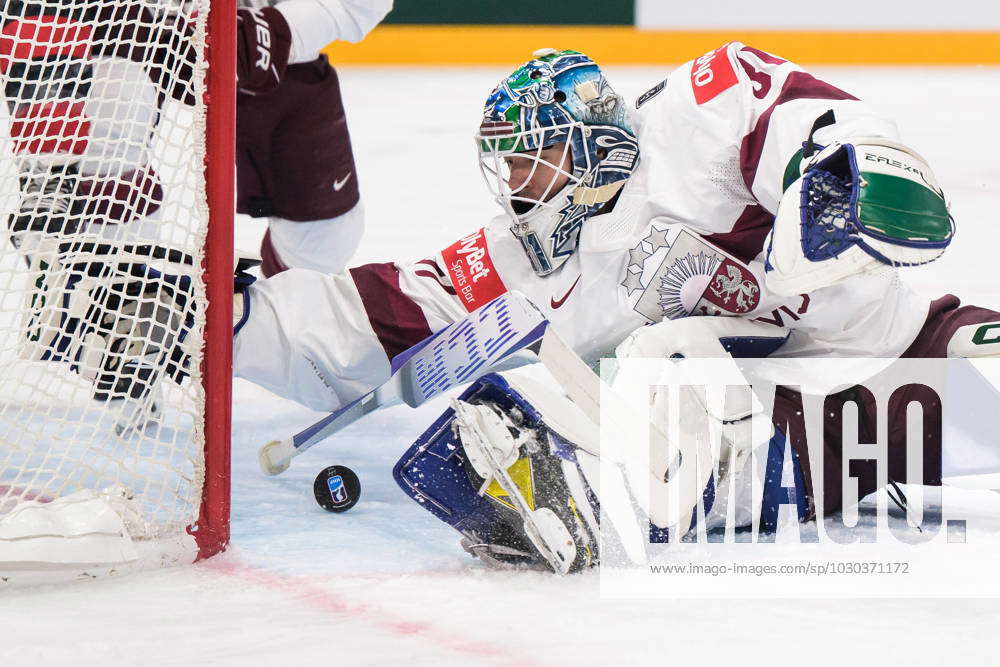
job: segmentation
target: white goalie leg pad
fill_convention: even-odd
[[[733,359],[734,352],[741,356],[750,356],[742,353],[749,350],[762,350],[769,353],[782,345],[789,335],[787,328],[731,317],[690,317],[674,320],[668,320],[638,329],[628,336],[615,350],[618,359],[635,358],[659,359],[680,358],[729,360],[713,366],[713,382],[717,384],[744,385],[746,380]],[[723,405],[702,401],[702,406],[714,419],[724,422],[733,422],[760,412],[762,408],[755,396],[747,394]],[[681,374],[675,381],[684,381],[684,364],[678,364],[677,372]],[[692,378],[692,384],[701,384]]]
[[[546,477],[533,475],[527,497],[525,488],[516,482],[512,474],[513,466],[530,451],[538,452],[549,444],[538,441],[538,430],[526,429],[493,403],[474,403],[453,399],[450,406],[455,413],[454,427],[459,435],[468,463],[482,480],[478,495],[485,495],[491,486],[499,485],[508,503],[521,519],[523,533],[556,573],[565,574],[579,564],[579,546],[567,524],[550,508],[537,505],[538,498],[546,495],[541,487]],[[560,392],[521,374],[507,372],[502,377],[530,408],[538,413],[546,429],[560,438],[565,445],[586,453],[577,443],[583,440],[592,448],[597,436],[597,426],[574,404]],[[571,461],[559,457],[560,476],[571,494],[567,500],[574,516],[585,523],[590,534],[597,535],[597,520],[587,500],[588,491],[586,481]]]
[[[714,498],[711,507],[707,509],[705,517],[705,530],[711,530],[728,526],[732,528],[750,526],[760,509],[760,491],[763,487],[763,483],[770,439],[759,438],[749,441],[752,431],[748,422],[745,432],[746,441],[749,445],[738,449],[734,447],[728,450],[728,456],[720,460],[718,474],[715,479]]]
[[[736,318],[692,317],[661,322],[635,331],[615,351],[622,364],[612,386],[621,394],[631,393],[634,401],[641,400],[640,392],[645,391],[650,405],[650,416],[668,436],[667,447],[649,452],[649,515],[656,526],[686,531],[702,494],[713,474],[718,488],[730,472],[742,470],[752,449],[770,440],[774,428],[730,353],[734,346],[747,345],[754,349],[777,349],[787,338],[787,330]],[[651,376],[649,363],[628,363],[646,359],[661,359],[658,376]],[[682,478],[686,487],[681,495],[669,485]],[[697,360],[712,359],[708,364]]]

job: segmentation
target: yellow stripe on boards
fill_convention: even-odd
[[[335,64],[396,65],[516,65],[530,58],[533,51],[541,47],[569,48],[585,52],[599,63],[608,65],[675,64],[690,60],[727,42],[737,40],[802,64],[855,65],[1000,65],[1000,32],[853,32],[728,30],[724,31],[649,31],[619,26],[499,26],[407,25],[382,25],[359,44],[336,42],[325,50]]]

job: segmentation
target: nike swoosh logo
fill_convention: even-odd
[[[553,298],[550,299],[550,305],[552,309],[557,309],[561,307],[566,301],[577,285],[582,277],[582,275],[577,277],[577,278],[569,289],[564,295],[561,299],[557,300]]]
[[[341,179],[337,180],[333,183],[333,187],[334,191],[340,191],[350,178],[353,174],[353,172],[349,172],[346,176]]]

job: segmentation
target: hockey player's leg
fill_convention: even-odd
[[[158,385],[163,369],[162,348],[172,349],[181,330],[177,317],[193,304],[190,293],[193,261],[181,253],[151,244],[128,243],[128,239],[140,240],[145,225],[156,226],[152,217],[127,225],[93,223],[86,226],[90,233],[81,233],[78,215],[64,216],[59,211],[75,210],[81,200],[60,189],[42,193],[28,213],[12,216],[10,238],[27,265],[20,348],[20,356],[25,360],[70,362],[72,369],[94,383],[93,397],[119,413],[119,432],[141,427],[159,411]],[[182,283],[170,290],[158,289],[159,279],[171,282],[182,277]],[[154,260],[164,260],[170,268],[153,269]],[[177,369],[171,375],[177,382],[184,375]],[[149,266],[149,273],[137,272],[140,266]],[[61,195],[65,202],[53,201]]]
[[[331,275],[304,269],[293,269],[264,280],[256,281],[237,296],[234,316],[240,316],[234,342],[234,374],[258,384],[279,395],[317,410],[332,411],[369,391],[389,378],[390,369],[386,351],[372,327],[366,307],[350,274]]]
[[[708,529],[725,525],[733,505],[738,526],[753,520],[752,508],[767,502],[753,496],[761,493],[773,442],[785,445],[785,438],[775,436],[754,398],[728,402],[718,411],[695,392],[681,392],[681,414],[701,414],[703,419],[681,420],[679,438],[684,444],[646,453],[644,470],[631,464],[626,453],[601,441],[598,427],[558,389],[534,382],[513,372],[477,380],[399,461],[393,474],[406,493],[464,534],[463,545],[491,564],[534,566],[566,574],[599,561],[596,536],[601,516],[611,519],[610,529],[626,545],[626,534],[643,540],[646,528],[637,529],[632,502],[642,508],[658,541],[668,535],[683,536],[694,524],[698,504],[703,502]],[[670,322],[654,333],[657,325],[640,330],[620,352],[638,355],[623,359],[613,386],[630,381],[626,361],[654,357],[662,360],[681,350],[729,357],[719,338],[752,338],[757,350],[764,339],[776,346],[784,340],[785,332],[774,327],[720,318],[691,318],[695,323],[679,327],[676,336],[669,332]],[[670,432],[670,393],[661,387],[643,386],[644,396],[653,393],[651,416],[664,432]],[[687,443],[708,439],[697,429],[713,419],[724,436],[717,451],[687,447]],[[702,480],[695,493],[679,493],[676,479]],[[716,341],[711,350],[703,341],[709,336]],[[676,503],[689,501],[682,509]]]
[[[404,454],[394,468],[394,477],[405,493],[462,534],[461,544],[468,552],[493,567],[544,569],[564,575],[615,559],[600,551],[601,545],[639,563],[646,543],[680,539],[695,529],[698,519],[703,516],[705,530],[749,526],[758,516],[762,533],[775,530],[780,506],[792,506],[800,520],[807,518],[809,495],[798,456],[788,453],[789,443],[780,432],[757,443],[752,456],[732,457],[739,448],[731,445],[713,465],[713,472],[698,498],[703,514],[690,507],[684,526],[657,524],[654,517],[674,514],[662,508],[645,508],[637,491],[648,482],[644,474],[635,475],[598,454],[599,428],[558,390],[515,372],[484,376],[453,402],[451,407]],[[782,464],[789,459],[793,465],[794,488],[782,488]],[[654,502],[664,499],[653,494]]]
[[[697,491],[712,485],[717,509],[713,512],[706,501],[706,520],[709,528],[715,528],[720,520],[725,524],[727,503],[732,499],[746,501],[748,493],[734,491],[751,478],[750,472],[761,473],[750,465],[751,458],[764,459],[766,454],[753,454],[767,445],[775,435],[773,424],[739,367],[733,361],[733,357],[766,357],[787,341],[788,329],[731,317],[688,317],[639,328],[617,347],[616,355],[622,362],[612,385],[624,395],[631,385],[636,401],[643,392],[649,396],[651,418],[657,420],[667,433],[678,433],[676,452],[664,457],[650,452],[650,487],[649,514],[654,525],[684,534],[698,515],[691,494],[683,494],[690,500],[682,505],[687,512],[667,511],[677,504],[678,492],[670,487],[672,481],[686,477],[697,480]],[[717,443],[706,436],[711,423],[718,428],[722,437]],[[711,399],[707,392],[709,386],[725,390],[721,400]],[[650,363],[661,369],[655,382],[650,380]],[[712,359],[708,364],[699,364],[696,359]],[[702,447],[694,447],[697,442],[707,442]],[[750,516],[743,510],[743,521]],[[670,427],[676,421],[676,431]]]
[[[128,332],[121,330],[127,321],[144,322],[168,317],[162,309],[151,305],[157,299],[150,286],[137,286],[146,276],[125,277],[126,268],[151,263],[154,257],[144,255],[140,241],[158,236],[159,224],[156,214],[163,196],[157,176],[141,165],[114,178],[102,174],[84,155],[22,153],[18,156],[20,196],[17,210],[7,218],[9,239],[28,266],[20,356],[29,360],[70,362],[72,368],[94,383],[94,397],[120,413],[119,431],[140,427],[159,410],[155,389],[162,373],[155,368],[159,352],[140,350],[135,341],[125,344],[123,336],[134,336],[155,346],[172,348],[174,344],[161,325],[133,324]],[[95,114],[90,126],[100,134],[107,119]],[[100,289],[115,290],[128,284],[129,295],[100,294]],[[181,303],[162,307],[185,309],[190,295]],[[94,300],[89,307],[79,305]],[[169,270],[166,275],[181,275]]]
[[[261,251],[264,276],[270,276],[288,268],[309,268],[330,273],[343,270],[356,249],[363,231],[363,210],[359,203],[358,179],[337,74],[322,56],[315,61],[289,66],[277,89],[265,95],[240,95],[238,105],[238,192],[237,211],[255,217],[270,218],[270,227]]]
[[[483,376],[451,404],[451,408],[434,423],[403,456],[394,468],[394,477],[406,493],[462,534],[462,547],[492,566],[546,569],[565,575],[597,563],[597,497],[592,486],[596,480],[596,426],[568,398],[517,373]]]
[[[344,269],[359,245],[365,229],[364,209],[360,201],[356,206],[345,213],[334,218],[303,222],[295,222],[275,217],[270,218],[269,225],[261,246],[262,270],[267,277],[291,268],[304,268],[329,273],[337,273]]]

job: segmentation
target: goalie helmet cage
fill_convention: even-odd
[[[0,587],[87,578],[204,559],[225,549],[229,539],[235,116],[236,0],[6,0],[0,8],[0,278]],[[65,255],[87,243],[103,245],[84,272]],[[170,248],[181,261],[157,263],[141,246]]]

